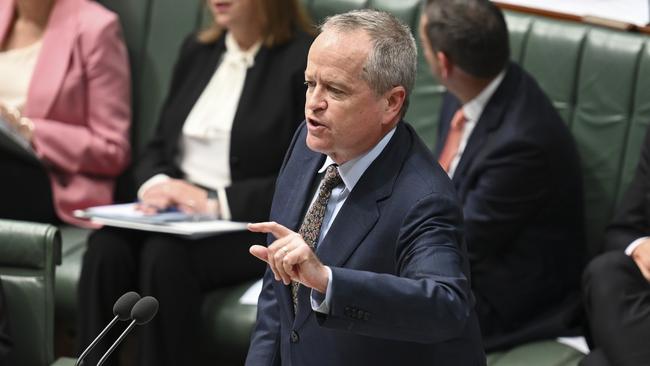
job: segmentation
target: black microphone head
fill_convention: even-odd
[[[141,298],[139,294],[135,292],[131,291],[126,293],[119,298],[115,303],[113,309],[113,314],[118,317],[119,320],[123,321],[131,319],[131,313],[134,306]]]
[[[145,296],[136,303],[131,311],[131,318],[139,325],[146,324],[156,315],[159,305],[158,301],[153,297],[149,296]]]

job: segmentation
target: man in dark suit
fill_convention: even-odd
[[[468,266],[460,228],[462,217],[451,184],[430,153],[408,124],[401,121],[414,83],[416,64],[416,46],[409,29],[389,14],[364,9],[328,18],[310,50],[305,77],[307,86],[306,121],[295,135],[277,181],[270,222],[249,225],[251,231],[269,233],[269,246],[251,246],[251,253],[269,263],[258,305],[258,317],[246,363],[251,366],[268,365],[485,365],[468,275]]]
[[[635,176],[625,195],[614,219],[606,231],[605,253],[597,257],[587,266],[583,278],[583,291],[585,304],[595,347],[581,365],[597,366],[614,365],[619,366],[646,365],[650,364],[650,349],[649,345],[650,333],[650,133],[648,133],[643,144],[641,155]]]
[[[579,308],[579,282],[583,251],[582,189],[579,160],[571,135],[549,100],[532,77],[515,64],[509,63],[509,45],[507,29],[502,12],[489,0],[429,0],[426,4],[420,29],[426,56],[433,72],[448,91],[443,103],[437,152],[440,164],[449,174],[463,206],[466,240],[470,261],[473,291],[477,299],[477,312],[487,351],[507,348],[523,342],[571,334],[572,321]]]

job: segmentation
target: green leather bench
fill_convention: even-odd
[[[7,220],[0,220],[0,277],[2,281],[7,304],[8,318],[13,345],[5,365],[36,366],[50,365],[54,360],[54,270],[61,258],[61,238],[58,230],[55,226]]]
[[[650,120],[650,47],[649,37],[571,22],[554,20],[515,12],[506,12],[511,37],[512,57],[535,76],[573,132],[582,158],[589,254],[598,252],[604,228],[633,173],[644,132]],[[175,0],[101,0],[105,5],[120,14],[130,54],[133,71],[134,109],[133,143],[136,157],[151,136],[170,78],[170,73],[179,45],[185,35],[203,24],[209,15],[198,2],[179,2]],[[245,356],[250,330],[255,318],[255,306],[239,304],[239,299],[251,283],[207,294],[202,310],[203,321],[201,325],[206,359],[226,359],[238,365]],[[76,288],[87,231],[63,227],[63,262],[56,270],[56,306],[57,326],[72,334],[76,309]],[[410,109],[407,118],[430,147],[435,143],[439,105],[444,89],[434,81],[424,60],[420,55],[420,67]],[[495,366],[518,365],[576,365],[582,354],[552,340],[522,346],[510,351],[489,355],[489,364]],[[331,14],[357,8],[372,7],[393,12],[415,30],[419,16],[419,0],[303,0],[313,18],[318,21]]]

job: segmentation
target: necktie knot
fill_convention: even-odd
[[[326,170],[322,185],[324,189],[331,191],[335,187],[342,183],[342,179],[340,175],[336,164],[331,164]]]
[[[451,122],[451,128],[455,130],[462,130],[466,121],[464,114],[462,109],[459,109],[455,114]]]

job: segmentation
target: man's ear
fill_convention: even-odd
[[[448,79],[450,75],[453,71],[453,64],[449,58],[444,52],[440,51],[436,51],[434,55],[440,71],[440,75],[444,80]]]
[[[385,95],[385,116],[384,123],[391,123],[395,118],[400,113],[405,102],[406,96],[406,89],[402,86],[396,86],[389,90]]]

